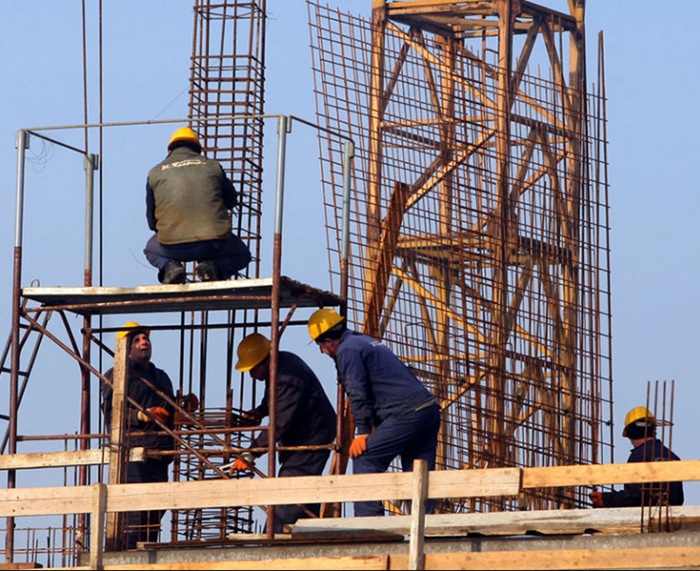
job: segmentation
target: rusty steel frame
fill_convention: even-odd
[[[371,21],[308,1],[319,123],[359,140],[349,264],[348,316],[355,328],[384,340],[438,396],[443,408],[437,464],[443,469],[577,464],[603,461],[612,444],[604,425],[612,403],[611,344],[606,149],[602,94],[587,93],[583,0],[569,0],[569,15],[524,1],[373,0]],[[444,504],[442,511],[575,507],[585,502],[585,490],[537,490],[515,502],[489,500]],[[338,150],[330,141],[321,141],[329,249],[338,252]],[[334,456],[334,471],[344,472],[346,459]],[[546,72],[531,75],[537,65]],[[346,421],[345,435],[353,429]]]

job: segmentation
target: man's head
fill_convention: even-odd
[[[623,432],[623,437],[626,437],[633,441],[651,437],[655,437],[656,426],[657,422],[653,414],[645,407],[638,406],[631,409],[626,415]]]
[[[239,344],[237,350],[238,360],[235,367],[238,371],[245,372],[250,372],[251,377],[257,380],[267,380],[269,376],[269,356],[271,348],[271,343],[265,336],[259,333],[254,333],[245,337]]]
[[[200,154],[202,150],[202,145],[196,132],[189,127],[180,127],[172,135],[168,145],[168,152],[183,146],[190,148]]]
[[[118,339],[126,337],[128,341],[128,358],[143,365],[149,364],[152,354],[152,348],[150,340],[150,329],[142,326],[138,322],[131,321],[126,323],[116,334]]]
[[[311,339],[318,345],[321,352],[333,358],[336,356],[341,337],[343,333],[347,328],[345,318],[332,309],[322,308],[313,313],[308,322],[308,329]]]

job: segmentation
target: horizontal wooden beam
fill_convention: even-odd
[[[594,465],[559,466],[523,469],[523,476],[522,485],[523,489],[550,487],[579,486],[585,486],[613,484],[700,480],[700,460],[685,460],[680,461]]]
[[[425,516],[425,537],[463,537],[471,533],[489,536],[516,536],[535,533],[544,535],[581,534],[590,531],[608,534],[640,533],[641,507],[627,507],[625,508],[532,510],[503,512],[430,514]],[[381,518],[363,517],[344,518],[299,519],[291,528],[291,534],[294,539],[319,540],[331,537],[352,540],[375,536],[392,537],[405,537],[409,535],[412,515]],[[684,531],[700,529],[700,506],[674,506],[667,511],[657,510],[647,523],[650,528],[654,528],[654,522],[669,517],[676,521],[682,521],[682,527]]]
[[[106,508],[108,512],[131,511],[136,504],[141,510],[212,508],[218,507],[284,505],[291,503],[321,503],[411,499],[413,473],[392,472],[381,474],[322,476],[285,478],[283,483],[277,478],[196,481],[140,484],[107,485]],[[436,471],[428,473],[428,496],[433,499],[444,498],[495,497],[518,494],[522,489],[543,487],[582,486],[629,482],[678,481],[700,480],[700,460],[538,468],[507,468]],[[17,488],[0,490],[0,517],[88,513],[93,511],[93,486],[65,486],[41,488]]]
[[[0,455],[0,470],[11,470],[79,466],[108,464],[110,451],[106,449],[91,449],[87,450],[14,454]],[[130,448],[130,461],[143,461],[145,457],[145,452],[143,447]]]
[[[282,505],[292,503],[313,503],[411,499],[413,473],[393,473],[331,476],[310,476],[285,478],[282,486],[279,478],[223,480],[136,484],[108,485],[107,512],[131,511],[136,504],[142,510],[209,508],[228,506]],[[66,513],[86,513],[91,511],[92,491],[90,486],[47,488],[21,488],[0,490],[0,517],[61,514]],[[520,486],[520,469],[502,469],[457,471],[438,471],[429,473],[430,497],[485,497],[517,494]]]

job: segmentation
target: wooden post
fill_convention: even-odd
[[[408,569],[415,570],[423,570],[425,561],[424,548],[425,514],[425,503],[428,496],[428,484],[429,474],[427,462],[424,460],[415,460],[413,466],[413,472],[414,476],[413,481],[411,515],[411,521],[409,545],[409,554]]]
[[[109,484],[118,484],[123,483],[126,472],[127,452],[126,442],[127,424],[127,404],[126,397],[128,393],[128,338],[118,336],[116,341],[114,369],[113,373],[112,412],[110,441]],[[107,513],[106,536],[106,550],[111,551],[117,551],[121,549],[122,541],[122,518],[119,513]]]
[[[105,529],[105,512],[107,500],[107,486],[103,483],[97,483],[93,485],[93,503],[91,527],[90,538],[90,569],[99,570],[103,570],[103,537]]]

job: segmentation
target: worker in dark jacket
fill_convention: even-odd
[[[335,438],[336,414],[318,378],[309,366],[300,357],[290,352],[279,350],[277,368],[276,417],[276,442],[285,447],[324,445],[331,445]],[[258,424],[269,415],[270,385],[270,358],[271,342],[260,333],[254,333],[242,339],[237,350],[238,358],[236,369],[242,372],[249,371],[252,379],[265,381],[265,391],[261,404],[243,415]],[[330,453],[330,447],[325,449],[307,450],[283,450],[277,453],[280,465],[278,477],[317,475],[322,474]],[[276,506],[274,512],[274,533],[282,533],[285,524],[293,524],[297,519],[320,515],[320,504]],[[265,453],[245,451],[232,465],[231,472],[249,470],[255,458]],[[264,448],[269,445],[268,430],[263,430],[254,438],[251,448]]]
[[[434,397],[406,365],[377,339],[347,329],[345,319],[332,309],[322,308],[313,313],[308,322],[309,333],[322,352],[334,359],[340,382],[350,400],[357,435],[349,446],[349,455],[353,460],[353,473],[358,474],[385,472],[395,457],[400,456],[403,471],[412,471],[415,459],[425,460],[430,470],[434,470],[440,417],[439,407]],[[379,516],[385,514],[380,501],[354,502],[354,516]],[[434,508],[434,501],[427,501],[426,512],[431,513]]]
[[[171,403],[174,398],[173,386],[168,374],[151,363],[152,347],[150,340],[150,331],[135,322],[127,322],[116,336],[128,338],[128,367],[127,394],[138,406],[126,401],[126,440],[129,448],[144,447],[148,456],[143,462],[129,462],[127,468],[126,483],[168,482],[168,465],[172,462],[172,456],[158,457],[158,451],[173,449],[174,444],[172,436],[168,435],[160,425],[173,429],[174,408]],[[128,512],[127,520],[125,548],[135,549],[137,542],[157,542],[160,529],[160,523],[165,512],[161,510]],[[104,374],[111,384],[101,384],[106,431],[111,432],[112,410],[112,393],[113,367]],[[147,382],[168,397],[170,401],[157,393]]]
[[[181,284],[186,282],[186,274],[182,262],[197,261],[196,272],[201,281],[227,279],[248,265],[251,259],[250,251],[240,237],[232,233],[231,210],[237,205],[238,197],[232,183],[218,162],[201,155],[202,147],[196,133],[190,127],[181,127],[174,132],[168,145],[168,156],[149,171],[146,188],[146,214],[149,228],[155,232],[146,245],[144,252],[149,263],[159,269],[158,278],[162,284]]]
[[[625,484],[623,490],[608,492],[595,491],[589,494],[594,507],[624,507],[682,505],[684,501],[684,495],[682,482],[665,482],[667,483]],[[656,436],[656,419],[646,407],[639,406],[630,410],[626,416],[623,436],[629,438],[633,446],[632,450],[627,462],[678,461],[679,457],[665,446]]]

